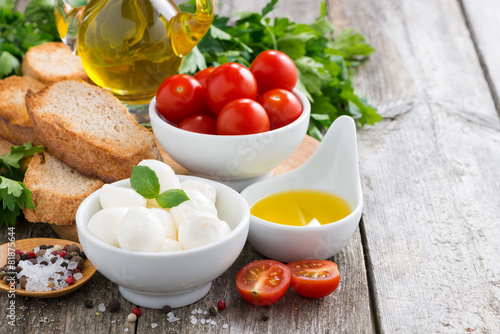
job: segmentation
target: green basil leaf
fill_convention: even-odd
[[[189,198],[183,190],[179,189],[171,189],[166,191],[159,195],[156,199],[157,203],[163,208],[171,208],[177,206],[185,201],[189,200]]]
[[[150,168],[146,166],[134,166],[132,170],[132,174],[130,180],[131,185],[134,190],[141,195],[147,199],[151,199],[155,198],[159,196],[160,186],[156,173]]]

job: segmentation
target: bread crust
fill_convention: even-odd
[[[26,219],[32,223],[45,222],[60,225],[70,225],[74,224],[77,210],[82,201],[92,193],[103,186],[104,182],[98,179],[93,178],[89,178],[79,173],[55,158],[45,151],[43,154],[35,154],[32,159],[25,174],[24,183],[27,188],[32,192],[32,197],[35,207],[33,210],[25,208],[23,211]],[[69,185],[63,189],[59,183],[65,182]]]
[[[37,90],[43,88],[43,83],[33,78],[29,77],[11,76],[0,81],[0,137],[1,137],[17,145],[21,145],[30,141],[34,144],[38,144],[25,105],[25,96],[28,89]]]
[[[91,82],[84,69],[79,57],[73,54],[69,48],[63,42],[48,42],[28,49],[22,62],[22,71],[23,75],[32,77],[44,82],[56,81],[71,78],[81,79],[90,83]]]
[[[81,173],[91,177],[97,177],[107,182],[112,182],[131,177],[132,167],[144,159],[154,159],[161,160],[161,156],[158,150],[152,133],[137,123],[133,116],[129,114],[126,108],[110,93],[98,87],[79,81],[67,80],[49,84],[37,93],[28,90],[26,97],[26,105],[36,135],[49,152],[57,158]],[[90,90],[92,93],[96,92],[108,103],[112,102],[115,109],[120,108],[120,120],[133,129],[135,137],[140,137],[142,143],[131,144],[126,147],[118,147],[115,141],[110,138],[104,138],[98,141],[92,133],[83,132],[74,124],[74,120],[57,113],[57,106],[51,106],[51,112],[45,112],[41,110],[48,109],[46,95],[56,85],[65,85],[82,88],[78,91]],[[78,99],[78,96],[67,96],[66,99]],[[100,132],[105,133],[106,129],[101,127]],[[80,112],[94,112],[90,110],[84,110]],[[94,117],[107,117],[101,114]]]

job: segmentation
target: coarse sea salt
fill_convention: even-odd
[[[68,264],[67,268],[70,270],[77,268],[78,264],[78,263],[74,261],[70,261]]]
[[[197,323],[198,322],[197,318],[193,315],[190,317],[190,321],[193,325]]]
[[[104,304],[105,303],[100,303],[98,306],[99,311],[101,312],[105,312],[106,308]]]
[[[157,327],[159,325],[156,323],[151,323],[151,328],[153,328],[153,329]]]
[[[227,324],[223,324],[222,328],[223,327],[225,329],[226,329],[230,326]]]
[[[68,286],[66,280],[72,273],[66,268],[61,266],[62,263],[68,263],[69,261],[59,257],[58,260],[53,263],[49,260],[55,256],[50,254],[37,258],[37,265],[28,260],[21,260],[18,265],[23,269],[16,275],[18,279],[26,275],[27,281],[25,287],[25,291],[42,292],[49,292],[53,290],[59,290]],[[49,282],[53,282],[55,286],[51,287],[48,286]],[[84,275],[75,277],[75,280],[81,279]],[[46,262],[46,264],[39,264],[42,262]]]
[[[200,322],[201,324],[205,324],[205,319],[201,319]]]

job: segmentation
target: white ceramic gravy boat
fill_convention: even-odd
[[[288,262],[305,259],[326,259],[339,252],[347,243],[356,229],[361,218],[363,202],[358,165],[356,135],[356,128],[353,119],[347,116],[341,116],[332,124],[323,140],[310,158],[303,164],[294,170],[287,173],[258,182],[244,189],[241,194],[247,201],[250,207],[260,199],[274,193],[288,190],[301,189],[309,189],[326,191],[344,198],[350,205],[352,212],[346,217],[336,222],[318,226],[290,226],[273,223],[251,216],[248,240],[256,250],[266,257],[283,262]]]

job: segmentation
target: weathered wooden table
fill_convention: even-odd
[[[339,265],[342,275],[340,287],[332,296],[312,301],[290,292],[274,306],[261,308],[251,306],[239,297],[234,282],[237,271],[245,264],[262,257],[248,245],[233,266],[214,283],[209,295],[197,303],[174,311],[181,320],[170,324],[162,311],[146,309],[136,324],[129,324],[125,319],[133,306],[119,295],[117,286],[98,274],[83,288],[65,297],[51,300],[16,298],[18,326],[12,329],[2,316],[0,327],[1,333],[122,333],[126,331],[141,333],[188,333],[195,332],[250,333],[254,332],[307,333],[500,333],[500,98],[500,2],[493,0],[427,0],[413,1],[391,0],[328,0],[329,17],[337,28],[351,26],[365,34],[378,51],[358,71],[356,85],[380,111],[384,118],[380,124],[358,130],[359,157],[365,205],[359,230],[344,250],[331,259]],[[320,0],[281,0],[277,14],[302,22],[311,22],[319,13]],[[226,300],[228,307],[215,318],[217,325],[190,324],[191,311],[199,308],[206,310],[220,299]],[[268,1],[222,0],[216,12],[226,15],[234,11],[259,10]],[[96,304],[114,298],[120,300],[122,307],[119,313],[105,312],[99,315],[83,307],[83,301],[90,296]],[[55,235],[47,225],[23,223],[17,227],[17,239]],[[0,294],[0,305],[7,306],[7,294]],[[0,241],[6,242],[6,230],[0,229]],[[158,323],[158,328],[151,329],[151,323]]]

